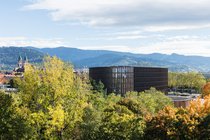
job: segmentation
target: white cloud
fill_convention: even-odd
[[[26,40],[26,37],[0,37],[0,41],[4,41],[17,40]]]
[[[65,44],[62,39],[57,38],[53,39],[41,39],[37,38],[39,39],[34,38],[36,39],[32,39],[25,37],[0,37],[0,46],[15,46],[19,47],[30,46],[42,48],[43,47],[53,47],[64,46]]]
[[[79,49],[92,50],[107,50],[121,52],[132,52],[132,48],[128,46],[122,45],[106,45],[104,46],[82,46],[78,47]]]
[[[159,53],[166,54],[170,54],[175,53],[185,55],[191,55],[210,56],[210,39],[193,39],[193,38],[194,37],[187,36],[176,36],[176,37],[168,39],[168,40],[161,42],[150,44],[144,46],[134,47],[122,45],[117,45],[97,46],[83,46],[79,47],[82,49],[101,50],[108,50],[124,52],[129,52],[142,54]],[[199,38],[197,37],[193,36],[195,37],[194,38]],[[183,38],[187,38],[188,39],[183,39]]]
[[[206,56],[210,56],[210,40],[198,40],[190,39],[182,40],[177,39],[179,40],[173,39],[175,40],[169,40],[164,42],[160,42],[155,44],[152,44],[150,45],[137,48],[136,49],[135,51],[147,54],[148,53],[157,53],[170,54],[174,53],[186,55],[197,55]]]
[[[111,36],[107,36],[97,37],[99,36],[95,37],[91,37],[79,38],[76,40],[106,40],[110,41],[123,40],[131,40],[144,39],[148,38],[148,36],[138,35],[118,35],[114,36],[110,35]]]
[[[96,26],[113,25],[151,25],[158,24],[156,25],[169,24],[177,24],[186,25],[194,23],[199,25],[209,23],[210,19],[210,0],[35,0],[34,2],[24,7],[25,9],[36,10],[48,10],[52,16],[53,20],[64,20],[92,25]],[[166,27],[160,30],[168,30]]]
[[[170,25],[162,25],[150,26],[146,26],[144,29],[144,31],[151,32],[163,32],[167,31],[182,30],[191,30],[196,29],[209,28],[210,26],[210,24],[195,24],[194,26],[192,22],[191,24],[185,25],[178,25],[180,24],[174,25],[176,24]]]

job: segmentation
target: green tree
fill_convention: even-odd
[[[125,97],[123,97],[117,96],[112,94],[106,97],[107,107],[102,111],[101,116],[102,116],[101,121],[99,127],[99,135],[98,139],[143,139],[144,132],[145,126],[145,120],[146,118],[156,114],[159,110],[163,109],[165,106],[170,105],[172,106],[172,103],[170,99],[161,92],[160,92],[153,88],[151,88],[151,89],[144,92],[136,93],[138,92],[131,92],[127,93]]]
[[[30,130],[24,118],[17,114],[15,110],[16,106],[15,107],[14,101],[11,95],[5,94],[5,93],[0,91],[0,128],[0,139],[20,139],[24,139],[30,138],[26,136],[30,136]]]
[[[103,111],[102,117],[101,124],[99,127],[99,135],[98,139],[113,139],[120,140],[142,138],[145,125],[144,119],[140,116],[137,115],[131,110],[126,106],[121,103],[120,104],[121,100],[120,102],[117,103],[109,106]]]
[[[105,88],[103,83],[101,82],[103,81],[100,81],[96,82],[95,80],[91,80],[91,84],[93,88],[93,91],[96,92],[97,92],[105,94],[105,89],[103,88]]]
[[[96,140],[98,139],[100,134],[99,131],[99,127],[101,124],[102,114],[104,109],[106,108],[107,102],[102,93],[95,93],[93,94],[89,94],[88,99],[88,106],[85,107],[83,116],[83,120],[80,125],[80,131],[82,132],[81,135],[81,139],[85,139],[84,140],[88,139],[92,140]]]
[[[150,88],[149,90],[144,90],[146,91],[138,93],[136,92],[131,92],[126,94],[126,97],[131,98],[134,100],[137,100],[135,101],[142,104],[140,105],[145,111],[149,113],[154,114],[161,110],[166,106],[173,106],[172,100],[163,93],[159,91],[154,88]]]
[[[200,92],[202,88],[205,84],[206,82],[205,78],[201,73],[191,72],[185,73],[181,73],[169,72],[169,77],[168,81],[169,87],[182,88],[191,88],[189,89],[193,88],[199,91]]]

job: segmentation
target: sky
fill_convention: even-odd
[[[153,53],[158,53],[169,54],[176,53],[186,55],[191,55],[210,56],[210,0],[103,0],[19,0],[0,0],[0,46],[17,46],[21,47],[28,46],[32,46],[40,48],[47,47],[52,48],[62,46],[84,49],[99,50],[108,50],[146,54]]]

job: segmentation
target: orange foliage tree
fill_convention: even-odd
[[[202,90],[202,94],[203,96],[210,95],[210,82],[209,82],[205,85],[204,86]]]
[[[199,98],[191,102],[189,107],[184,109],[185,108],[179,108],[167,107],[159,112],[158,114],[153,117],[149,120],[147,120],[145,132],[145,139],[208,139],[210,136],[210,94],[209,96],[205,96],[205,98],[203,99]]]
[[[5,79],[5,75],[0,73],[0,84],[3,84],[7,82],[6,77]]]

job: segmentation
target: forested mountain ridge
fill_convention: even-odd
[[[40,63],[42,61],[44,54],[42,52],[32,49],[21,47],[0,47],[0,70],[11,70],[16,66],[18,61],[18,57],[21,56],[23,59],[26,55],[30,63]]]
[[[40,63],[44,55],[56,56],[60,58],[65,61],[73,63],[74,67],[77,68],[91,67],[104,66],[122,65],[131,66],[149,66],[168,67],[170,71],[177,71],[182,72],[189,71],[193,71],[210,72],[210,57],[194,56],[186,56],[177,54],[173,54],[169,55],[156,53],[150,54],[137,54],[121,52],[110,51],[102,50],[84,50],[73,48],[62,47],[54,48],[45,48],[23,47],[0,47],[0,59],[1,69],[11,69],[16,65],[19,54],[24,58],[25,54],[28,56],[30,62],[35,63]]]
[[[194,71],[209,72],[210,70],[210,57],[194,56],[188,56],[176,54],[173,54],[169,55],[157,53],[149,54],[137,54],[122,52],[111,51],[101,50],[83,50],[75,48],[59,47],[57,48],[45,48],[39,49],[41,52],[46,53],[50,55],[55,55],[64,60],[72,62],[75,66],[76,67],[80,68],[85,67],[108,66],[119,65],[140,66],[154,66],[167,67],[172,71]]]

